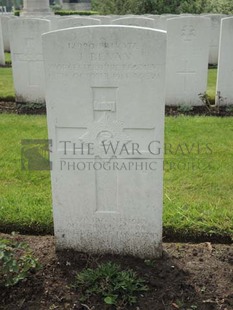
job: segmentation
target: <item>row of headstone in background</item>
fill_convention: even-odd
[[[5,65],[5,61],[4,50],[3,39],[2,30],[1,21],[0,23],[0,65]]]
[[[205,27],[210,20],[202,17],[184,17],[173,19],[167,22],[178,26],[171,26],[171,33],[168,38],[167,62],[166,103],[169,105],[178,105],[183,103],[191,105],[202,105],[197,94],[205,92],[207,83],[208,63],[208,49],[209,27]],[[12,51],[12,60],[15,90],[16,90],[16,100],[19,102],[44,102],[43,91],[43,67],[40,37],[42,33],[49,31],[51,25],[45,20],[39,20],[17,19],[10,22],[11,31]],[[94,24],[98,24],[99,20],[95,19],[81,18],[69,18],[56,21],[58,28],[70,27],[87,25],[90,21]],[[153,20],[148,18],[143,18],[143,22],[149,23]],[[132,19],[123,18],[132,24]],[[43,23],[47,25],[46,28],[42,28]],[[139,22],[140,18],[136,20]]]
[[[220,46],[219,57],[218,67],[217,82],[216,103],[220,105],[233,104],[233,17],[229,17],[231,18],[226,18],[222,19],[221,24]]]
[[[17,19],[18,17],[11,15],[7,15],[3,14],[5,15],[0,15],[0,20],[2,28],[3,39],[4,51],[6,52],[10,52],[10,47],[9,32],[9,28],[8,23],[12,18]]]
[[[16,101],[26,103],[30,102],[39,103],[45,103],[45,90],[44,73],[42,49],[42,34],[51,31],[51,23],[49,20],[41,19],[27,19],[19,18],[10,21],[9,24],[10,39],[11,45],[11,54],[13,74],[15,92],[16,96]]]
[[[203,104],[197,94],[204,94],[207,87],[208,65],[208,52],[210,36],[210,19],[205,17],[184,16],[167,20],[168,36],[167,60],[166,105],[177,105],[184,104],[194,106]],[[19,102],[44,102],[43,81],[43,66],[41,50],[41,42],[40,38],[42,33],[53,30],[52,20],[56,20],[57,28],[80,26],[84,26],[90,23],[97,25],[101,22],[97,19],[85,18],[70,18],[58,19],[54,17],[50,17],[50,21],[44,19],[35,20],[17,18],[10,22],[11,28],[12,54],[12,58],[14,81],[16,92],[16,100]],[[44,21],[47,26],[45,28],[41,27]],[[24,72],[23,78],[20,72]],[[230,45],[226,44],[226,48]],[[222,100],[219,104],[223,104]]]
[[[204,94],[207,88],[208,72],[209,43],[210,35],[210,19],[203,17],[189,17],[167,19],[167,52],[166,75],[166,105],[184,105],[194,106],[203,104],[197,94]]]
[[[62,29],[62,23],[67,27],[82,26],[88,25],[88,20],[90,25],[96,24],[91,19],[99,19],[101,22],[101,24],[112,24],[133,25],[137,26],[155,28],[163,30],[167,30],[167,20],[176,17],[180,17],[195,16],[190,14],[182,14],[178,15],[170,14],[166,14],[164,15],[133,16],[135,15],[122,17],[116,16],[106,16],[94,15],[90,18],[88,17],[84,18],[79,16],[67,16],[63,17],[55,16],[46,16],[51,22],[51,30]],[[222,18],[226,17],[226,15],[220,14],[212,14],[204,15],[201,16],[205,16],[211,19],[211,26],[209,60],[209,64],[218,64],[218,52],[220,32],[220,23]],[[8,16],[0,15],[0,19],[2,20],[2,25],[4,36],[4,47],[5,51],[9,51],[9,44],[7,24],[8,20],[15,16]],[[74,18],[80,18],[84,20],[75,21]],[[64,18],[67,21],[63,22]],[[70,22],[68,21],[70,18]]]
[[[220,30],[221,22],[222,18],[228,17],[226,16],[228,15],[220,14],[203,15],[205,14],[202,15],[211,19],[211,24],[210,43],[209,62],[209,64],[218,64],[219,46],[220,34]]]
[[[50,5],[49,0],[24,0],[23,3],[23,9],[21,13],[21,16],[32,16],[36,17],[40,15],[42,16],[54,14],[50,8]]]

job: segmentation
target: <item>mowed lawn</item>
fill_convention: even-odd
[[[166,117],[165,139],[166,149],[164,169],[164,230],[184,235],[189,234],[194,236],[218,234],[225,236],[233,236],[233,180],[232,176],[233,168],[233,118],[199,117],[189,117],[181,116],[176,118]],[[21,139],[47,139],[46,116],[36,116],[0,114],[0,130],[1,134],[0,145],[0,226],[2,231],[6,229],[24,232],[27,231],[44,233],[53,232],[50,175],[48,171],[29,171],[21,170]]]
[[[0,68],[0,100],[9,99],[14,99],[15,93],[14,89],[12,72],[12,68]]]
[[[207,92],[206,92],[209,97],[213,100],[215,99],[216,91],[217,75],[217,69],[213,68],[212,68],[208,70],[208,79],[207,88]]]
[[[5,52],[5,62],[10,63],[11,61],[11,54],[7,52]]]
[[[14,97],[15,93],[13,85],[12,68],[0,68],[0,99],[8,98],[10,97]],[[213,101],[215,97],[217,73],[217,69],[209,69],[208,74],[208,82],[207,93],[210,97]]]

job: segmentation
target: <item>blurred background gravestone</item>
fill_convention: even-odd
[[[50,8],[49,4],[49,0],[24,0],[23,3],[23,11],[21,12],[21,16],[40,16],[53,14]]]

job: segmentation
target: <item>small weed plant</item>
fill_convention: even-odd
[[[193,107],[189,105],[185,104],[181,104],[179,105],[177,110],[179,111],[177,112],[184,113],[188,113],[192,111],[193,111]]]
[[[28,277],[33,270],[35,271],[41,268],[41,266],[38,262],[38,260],[33,257],[31,251],[26,243],[20,242],[13,240],[4,239],[0,239],[0,286],[10,287],[15,285],[19,282],[23,280]]]
[[[219,105],[211,104],[211,99],[209,95],[205,92],[203,93],[198,94],[198,95],[200,99],[203,103],[208,112],[215,112],[217,115],[219,112]],[[219,103],[221,100],[223,99],[219,99]]]
[[[226,112],[231,113],[233,113],[233,105],[228,105],[226,108]]]
[[[148,287],[145,285],[145,281],[137,276],[137,275],[133,270],[129,269],[125,270],[121,270],[120,266],[111,262],[107,262],[98,266],[96,269],[92,269],[88,268],[84,270],[76,275],[75,283],[74,287],[78,288],[81,292],[82,296],[81,299],[84,301],[91,297],[91,296],[96,295],[103,299],[106,304],[118,306],[123,306],[135,304],[137,300],[136,293],[147,291]]]

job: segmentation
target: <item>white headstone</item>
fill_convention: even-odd
[[[92,18],[98,19],[100,20],[102,25],[106,25],[111,24],[111,22],[112,18],[109,16],[96,15],[92,15]]]
[[[192,16],[196,16],[197,14],[186,13],[182,13],[179,15],[177,15],[181,17]]]
[[[112,21],[112,24],[115,25],[127,25],[143,27],[154,28],[155,26],[155,24],[154,19],[145,17],[123,17]]]
[[[167,20],[173,18],[174,18],[177,16],[173,14],[164,14],[163,16],[162,14],[158,20],[156,25],[158,29],[165,30],[167,30]]]
[[[38,16],[49,15],[53,14],[50,8],[49,4],[49,0],[23,0],[23,10],[20,15],[23,16]]]
[[[217,64],[218,62],[219,43],[220,35],[220,29],[221,19],[227,16],[223,14],[209,14],[207,15],[202,15],[211,19],[211,38],[210,42],[209,59],[209,64]]]
[[[162,227],[162,189],[163,167],[162,157],[164,122],[164,97],[166,38],[165,32],[135,27],[117,26],[89,26],[48,33],[43,36],[43,48],[45,64],[47,94],[46,98],[49,134],[49,138],[53,140],[54,147],[51,157],[53,167],[52,172],[53,202],[55,233],[58,249],[72,248],[79,251],[99,253],[109,253],[130,254],[142,257],[152,257],[161,255]],[[117,148],[114,152],[110,147]]]
[[[2,28],[3,41],[4,49],[5,52],[10,52],[10,46],[9,33],[9,29],[8,22],[12,19],[14,18],[17,19],[17,17],[6,14],[8,15],[0,15],[0,17]]]
[[[57,22],[57,29],[62,29],[76,27],[92,25],[100,25],[101,23],[101,21],[97,19],[91,18],[79,17],[76,17],[72,18],[62,19]]]
[[[3,38],[2,34],[1,19],[0,21],[0,65],[5,65],[5,57],[4,53]]]
[[[10,21],[9,26],[11,49],[12,64],[14,83],[16,94],[16,101],[25,103],[29,102],[38,103],[45,103],[44,78],[44,72],[42,50],[42,46],[41,35],[50,30],[50,21],[43,19],[29,19],[19,18],[19,19]]]
[[[113,15],[107,15],[112,19],[110,20],[114,20],[122,17],[122,15],[117,15],[113,14],[115,15],[111,14]]]
[[[46,19],[50,21],[51,23],[51,31],[59,29],[58,28],[58,23],[60,19],[61,21],[61,17],[57,15],[51,15],[47,16],[44,16],[43,19]]]
[[[221,24],[220,46],[218,66],[217,85],[217,91],[216,104],[220,105],[233,104],[233,34],[233,17],[229,17],[231,18],[226,18],[222,19]]]
[[[167,22],[167,54],[166,77],[166,105],[178,105],[182,104],[194,106],[203,104],[199,97],[199,94],[204,93],[207,87],[208,67],[209,44],[210,30],[210,19],[203,17],[180,17],[176,18],[170,19]]]
[[[147,16],[145,17],[156,19],[160,17],[160,15],[156,14],[146,14],[143,16]]]

